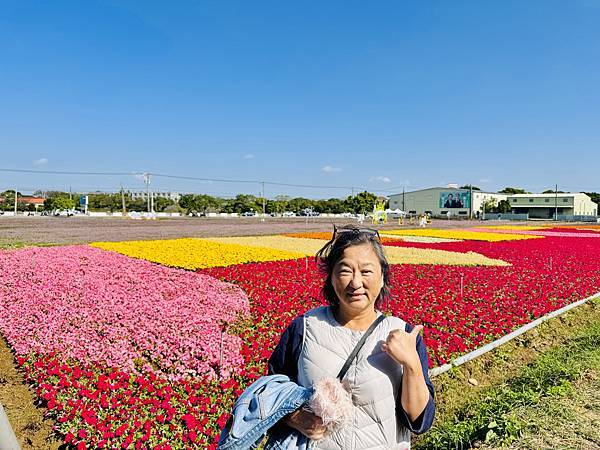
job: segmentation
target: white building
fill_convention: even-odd
[[[493,202],[497,205],[502,200],[509,202],[512,214],[528,214],[529,218],[548,219],[554,218],[554,214],[572,216],[598,216],[598,206],[590,197],[583,193],[513,194],[504,194],[457,188],[453,184],[448,187],[437,187],[396,194],[389,196],[389,209],[400,209],[409,213],[416,214],[428,213],[433,216],[449,217],[479,217],[483,212],[484,203]]]
[[[546,194],[514,194],[509,196],[509,200],[512,212],[521,214],[525,213],[529,214],[529,218],[548,219],[553,219],[556,212],[558,215],[593,216],[597,216],[598,210],[598,205],[587,195],[583,193],[548,193]]]
[[[173,201],[178,202],[181,197],[181,194],[176,192],[169,192],[151,191],[151,193],[154,198],[161,197],[167,198]],[[129,192],[133,200],[140,199],[145,200],[147,199],[147,195],[146,191],[140,191],[136,192]]]
[[[482,209],[485,202],[493,201],[497,204],[502,200],[507,200],[507,195],[503,194],[464,189],[457,188],[454,184],[447,187],[437,187],[402,193],[391,195],[389,198],[389,209],[399,209],[412,214],[421,214],[425,213],[435,216],[441,216],[445,217],[449,216],[462,217],[467,218],[471,216],[476,216]]]

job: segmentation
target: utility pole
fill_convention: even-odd
[[[557,193],[558,195],[557,188],[557,183],[555,186],[555,221],[559,220],[558,219],[557,198]]]
[[[405,187],[403,184],[402,199],[402,211],[404,212],[406,211],[405,206]]]
[[[144,180],[145,185],[146,183],[146,191],[147,207],[147,211],[150,212],[151,212],[150,207],[150,194],[149,190],[150,180],[150,174],[146,172],[143,174]]]
[[[266,208],[265,189],[265,183],[263,180],[262,185],[262,198],[263,216],[263,220],[266,213]]]
[[[469,218],[472,219],[473,217],[473,186],[474,185],[470,184],[470,194],[469,201],[470,205],[469,210]]]
[[[121,193],[122,207],[122,211],[124,217],[126,214],[126,209],[125,200],[124,191],[122,183],[121,184]]]

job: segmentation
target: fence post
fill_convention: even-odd
[[[3,407],[0,402],[0,450],[21,450],[20,446],[9,422]]]

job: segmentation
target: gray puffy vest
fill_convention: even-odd
[[[323,440],[311,442],[311,447],[324,450],[363,450],[367,449],[388,450],[410,449],[410,433],[397,418],[396,406],[402,379],[402,366],[381,350],[381,346],[392,329],[405,329],[405,321],[395,317],[387,317],[378,326],[367,340],[350,367],[344,379],[350,383],[354,407],[351,423]],[[319,307],[304,314],[304,338],[298,365],[298,381],[300,385],[309,388],[319,379],[326,376],[335,378],[364,332],[351,330],[341,325],[335,320],[330,307]]]

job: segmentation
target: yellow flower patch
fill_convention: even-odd
[[[506,262],[489,258],[483,255],[474,252],[462,253],[441,250],[384,246],[386,255],[390,264],[425,264],[454,265],[507,266]],[[244,246],[260,248],[268,247],[279,250],[286,251],[294,250],[303,253],[307,256],[313,256],[329,241],[307,238],[296,238],[284,236],[251,236],[249,237],[239,237],[209,238],[215,242],[232,244],[233,243]]]
[[[303,233],[287,233],[281,236],[296,238],[300,238],[317,239],[329,241],[332,237],[333,233],[331,232],[307,232]],[[386,237],[380,233],[380,238],[382,243],[394,242],[401,238],[393,236]]]
[[[185,238],[181,239],[136,241],[112,242],[95,242],[90,245],[106,250],[117,252],[128,256],[158,263],[166,266],[182,268],[192,270],[211,267],[221,267],[251,262],[260,262],[295,259],[305,256],[299,252],[277,250],[273,248],[264,248],[248,247],[233,243],[217,242],[205,239]]]
[[[600,231],[600,225],[594,224],[543,224],[544,228],[571,228],[579,230],[594,231]]]
[[[412,229],[410,230],[398,230],[386,231],[386,234],[391,234],[405,236],[422,236],[442,238],[453,239],[482,241],[493,242],[542,238],[541,236],[506,233],[482,232],[463,230],[420,229]]]
[[[505,230],[526,231],[530,231],[541,230],[545,228],[542,226],[538,226],[516,225],[496,225],[494,226],[488,226],[476,227],[479,228],[483,228],[493,230],[497,229],[498,230]]]
[[[319,239],[324,240],[330,240],[334,234],[331,232],[304,232],[302,233],[288,233],[281,235],[283,236],[297,238]]]
[[[382,238],[393,239],[397,241],[399,240],[407,242],[428,243],[434,243],[455,242],[460,242],[461,240],[456,239],[440,238],[436,237],[420,236],[405,236],[393,235],[381,234]],[[387,241],[383,241],[384,243]]]
[[[405,247],[388,247],[384,249],[390,264],[421,264],[444,265],[471,266],[509,266],[510,264],[504,261],[490,258],[478,253],[472,252],[463,253],[432,249],[415,248]]]
[[[328,240],[309,238],[299,238],[276,235],[268,236],[254,236],[232,237],[206,238],[216,243],[220,243],[232,245],[238,245],[246,247],[261,248],[266,248],[286,252],[300,253],[300,257],[307,256],[313,256],[325,245]]]

